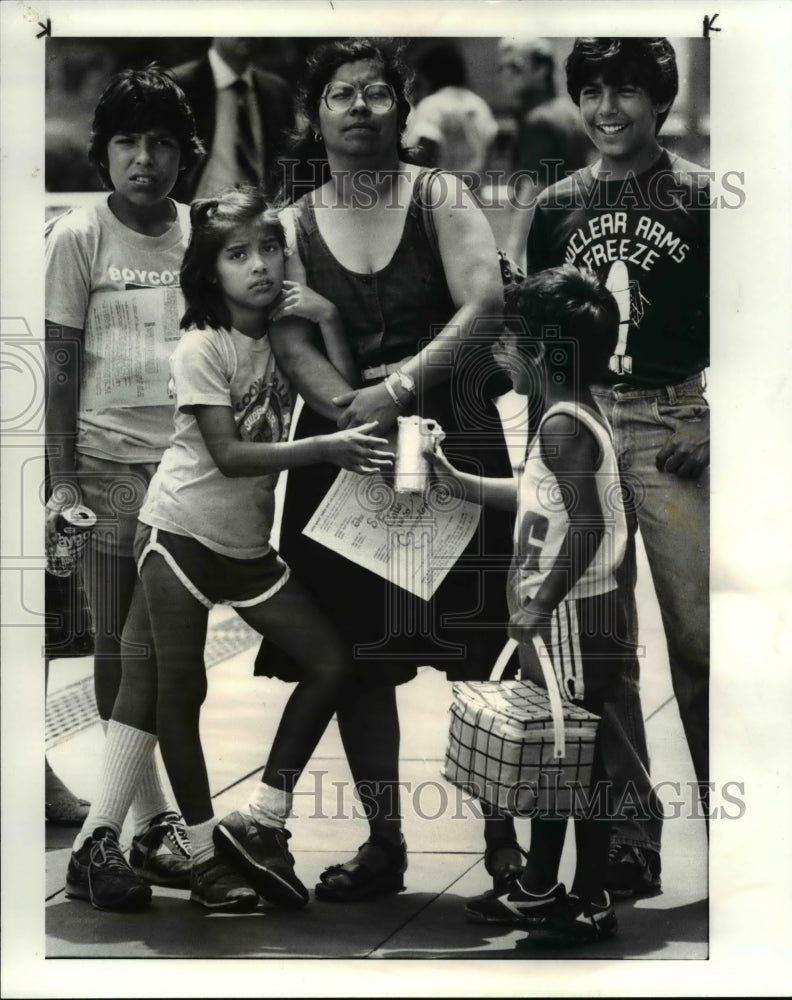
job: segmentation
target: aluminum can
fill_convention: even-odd
[[[46,570],[54,576],[69,577],[75,572],[84,548],[87,543],[96,524],[96,515],[88,508],[83,505],[74,505],[59,512],[56,522],[56,536],[53,542],[48,541],[46,547]]]

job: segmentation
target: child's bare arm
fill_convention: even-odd
[[[555,475],[569,520],[567,531],[556,559],[533,599],[512,618],[509,631],[512,638],[525,640],[548,625],[550,616],[556,607],[567,595],[585,572],[595,555],[604,534],[605,519],[597,489],[595,476],[599,455],[599,446],[593,434],[568,415],[558,414],[546,421],[542,428],[541,442],[544,462]]]
[[[504,478],[482,477],[459,471],[450,463],[439,444],[423,452],[438,475],[451,477],[463,487],[465,499],[486,506],[511,511],[516,510],[517,484],[514,478]]]
[[[303,283],[293,280],[284,280],[282,293],[270,316],[271,321],[275,321],[288,317],[300,317],[318,325],[321,331],[327,357],[340,374],[348,381],[351,386],[356,386],[360,380],[359,371],[354,361],[351,349],[345,334],[340,314],[335,305]]]
[[[393,454],[383,450],[389,445],[386,439],[370,436],[376,425],[372,423],[352,429],[291,442],[264,443],[244,441],[240,437],[229,406],[197,405],[193,409],[201,434],[213,460],[221,472],[228,477],[247,477],[267,475],[293,468],[320,462],[329,462],[359,473],[371,474],[392,465]]]

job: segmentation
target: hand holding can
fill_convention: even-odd
[[[394,474],[394,486],[396,493],[409,494],[423,494],[427,488],[431,466],[425,454],[427,450],[433,450],[445,435],[436,420],[414,416],[398,417],[398,436],[396,460]]]
[[[62,509],[56,514],[55,531],[51,537],[48,533],[46,544],[46,571],[55,576],[62,577],[71,576],[77,568],[82,552],[90,537],[96,523],[96,515],[88,508],[83,505],[76,505]]]

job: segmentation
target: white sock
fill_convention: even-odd
[[[74,843],[73,850],[78,850],[89,836],[99,827],[109,827],[119,835],[142,774],[152,758],[157,739],[154,735],[111,720],[108,725],[98,796],[94,797],[89,813]]]
[[[152,756],[150,763],[144,768],[139,785],[135,792],[131,806],[134,823],[135,834],[140,835],[147,830],[151,820],[165,812],[173,812],[179,815],[179,810],[168,797],[165,791],[157,764],[156,757]],[[106,736],[108,731],[108,720],[100,720]]]
[[[146,831],[152,819],[166,812],[173,812],[178,814],[178,810],[169,800],[164,789],[157,764],[156,755],[152,754],[150,761],[142,773],[131,807],[134,821],[135,833],[139,835]]]
[[[283,829],[287,818],[291,813],[293,794],[260,782],[252,796],[249,802],[249,812],[254,820],[264,826]]]
[[[187,827],[188,834],[192,848],[192,856],[193,864],[197,865],[207,860],[214,855],[215,851],[213,843],[213,830],[217,820],[213,816],[211,819],[199,824]]]

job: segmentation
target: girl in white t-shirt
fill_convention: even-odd
[[[83,829],[88,836],[119,823],[140,762],[149,759],[157,739],[176,799],[188,825],[193,851],[191,898],[209,909],[245,911],[255,908],[259,896],[279,905],[300,907],[309,895],[295,873],[284,824],[290,812],[293,787],[333,714],[339,691],[350,679],[351,657],[332,626],[293,578],[269,542],[278,472],[323,460],[366,475],[391,465],[386,440],[371,436],[375,423],[293,443],[287,440],[292,406],[291,388],[275,364],[266,333],[270,320],[294,314],[317,322],[329,360],[354,384],[355,371],[335,307],[305,286],[284,280],[285,237],[279,220],[256,189],[242,189],[192,204],[192,234],[181,275],[187,309],[181,324],[185,331],[171,360],[175,430],[141,510],[135,549],[142,586],[124,630],[124,675],[111,726],[100,800]],[[203,654],[209,609],[216,603],[231,604],[244,621],[282,648],[294,663],[297,686],[285,708],[260,783],[245,811],[232,813],[216,825],[199,731],[200,709],[208,690]],[[104,883],[110,890],[100,899],[106,909],[146,906],[151,894],[131,869],[107,869],[92,837],[69,865],[88,864],[94,905]],[[147,659],[134,652],[153,640],[158,668],[154,677]]]

